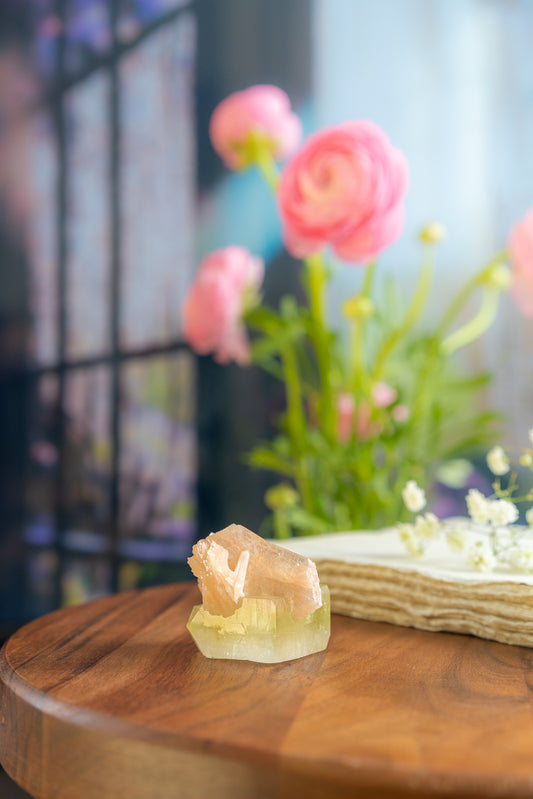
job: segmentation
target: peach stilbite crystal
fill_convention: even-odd
[[[243,597],[275,597],[285,601],[293,619],[298,622],[308,616],[323,604],[316,566],[312,561],[262,538],[240,525],[233,524],[199,542],[193,548],[193,556],[187,561],[197,579],[202,595],[204,609],[210,614],[228,617],[241,605]]]

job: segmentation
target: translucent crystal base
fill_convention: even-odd
[[[327,586],[321,586],[323,605],[301,621],[294,621],[284,601],[273,597],[245,597],[240,608],[228,617],[210,614],[200,605],[193,607],[187,627],[202,654],[207,657],[246,660],[265,663],[275,663],[303,657],[326,649],[330,634],[330,598]]]

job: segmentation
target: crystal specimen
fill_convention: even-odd
[[[242,526],[234,524],[196,543],[188,562],[199,583],[204,604],[194,607],[187,626],[201,652],[207,657],[249,660],[268,664],[298,658],[323,650],[327,645],[330,632],[329,589],[320,586],[315,564],[309,559],[261,538]]]
[[[212,615],[229,616],[239,608],[244,597],[273,597],[285,600],[292,617],[296,622],[306,618],[322,605],[322,601],[316,565],[309,559],[292,552],[258,536],[243,526],[233,524],[199,541],[193,548],[193,556],[187,561],[198,580],[203,600],[203,608]]]
[[[298,621],[293,620],[285,600],[275,597],[244,597],[240,606],[230,616],[212,615],[201,604],[193,608],[187,627],[202,654],[207,657],[246,660],[264,663],[276,663],[306,656],[326,649],[330,634],[330,611],[329,592],[326,586],[321,586],[322,605],[308,616]]]

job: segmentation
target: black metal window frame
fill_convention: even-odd
[[[63,583],[67,556],[78,555],[88,559],[105,557],[110,565],[110,591],[118,591],[120,563],[124,560],[131,560],[131,555],[122,557],[119,551],[119,475],[121,452],[120,411],[120,383],[121,365],[128,361],[151,358],[190,350],[183,340],[175,339],[153,346],[125,349],[120,342],[121,316],[120,286],[122,269],[121,231],[121,135],[119,66],[122,58],[152,35],[194,8],[195,0],[191,0],[163,14],[143,28],[135,37],[125,42],[120,40],[118,28],[119,16],[118,0],[109,0],[108,7],[111,42],[108,53],[93,56],[89,65],[70,75],[66,68],[66,27],[68,0],[55,0],[55,15],[62,22],[57,38],[56,59],[53,79],[39,104],[51,113],[56,144],[58,172],[56,201],[57,213],[57,227],[56,232],[58,309],[57,314],[57,361],[50,365],[27,365],[11,379],[21,378],[26,387],[42,376],[57,376],[57,406],[59,410],[57,435],[58,459],[54,501],[56,538],[52,548],[58,554],[54,604],[58,608],[63,602]],[[110,350],[102,355],[78,358],[67,357],[67,309],[66,302],[68,282],[68,207],[69,169],[66,115],[66,95],[97,72],[107,72],[110,85],[108,115],[110,132],[109,175],[111,243],[110,247],[111,299],[109,312]],[[110,435],[111,451],[109,523],[106,536],[108,545],[105,552],[78,551],[65,544],[67,522],[63,498],[63,488],[65,481],[65,424],[61,411],[64,407],[66,379],[71,371],[106,365],[111,371],[111,426]],[[31,548],[50,549],[48,544],[32,544]]]

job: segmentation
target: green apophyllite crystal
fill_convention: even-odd
[[[275,597],[244,597],[241,606],[228,617],[213,615],[204,610],[202,605],[194,606],[187,627],[203,655],[210,658],[223,658],[272,663],[295,659],[321,651],[326,648],[330,634],[330,602],[328,586],[321,586],[323,605],[301,621],[294,621],[285,602]]]

